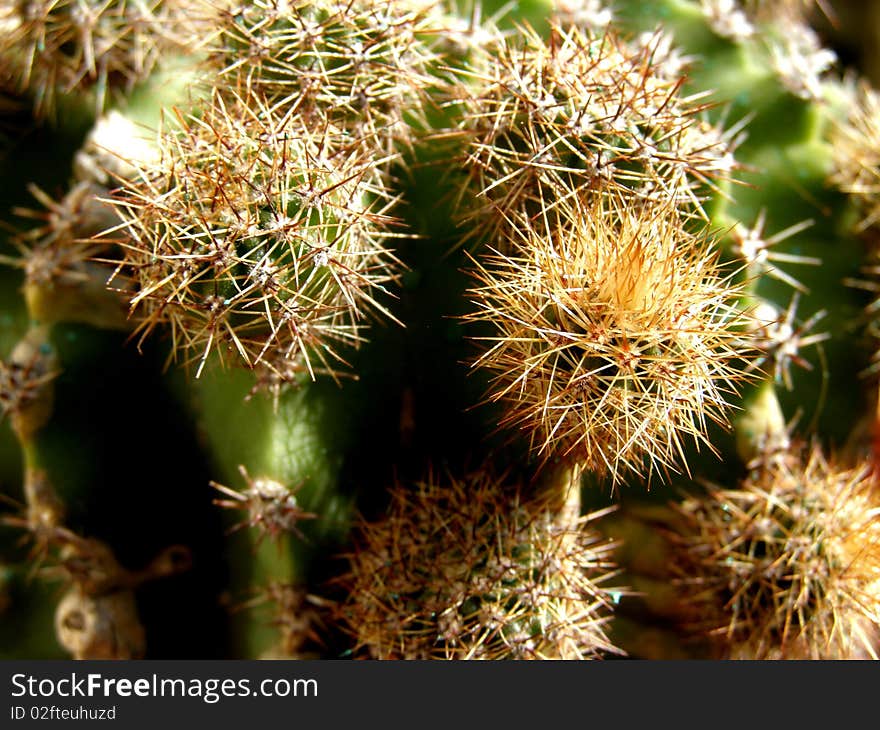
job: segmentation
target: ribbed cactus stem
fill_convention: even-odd
[[[538,476],[538,481],[536,489],[536,500],[545,505],[548,512],[555,515],[561,525],[573,527],[581,516],[582,504],[581,496],[583,467],[574,462],[561,462],[557,464],[547,466]]]
[[[783,415],[774,384],[764,381],[744,400],[743,409],[735,421],[737,452],[745,465],[756,459],[785,450],[790,446],[789,429]]]
[[[304,625],[301,637],[284,633],[291,625],[284,599],[316,579],[313,563],[327,551],[335,550],[348,532],[352,499],[342,494],[339,484],[343,450],[350,444],[359,409],[346,405],[345,391],[333,382],[308,384],[282,393],[276,401],[256,392],[253,374],[242,371],[226,371],[211,367],[191,388],[194,410],[214,466],[217,502],[226,508],[230,534],[231,605],[234,610],[234,640],[244,657],[283,656],[316,629]]]
[[[3,364],[4,382],[0,389],[13,431],[17,438],[22,453],[26,527],[34,532],[38,539],[44,539],[44,533],[62,524],[64,516],[64,504],[53,487],[40,455],[39,432],[52,416],[54,386],[52,381],[57,374],[57,361],[49,337],[49,327],[45,325],[33,325],[13,350],[7,363]]]

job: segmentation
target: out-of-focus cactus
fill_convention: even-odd
[[[184,51],[188,33],[182,32],[190,5],[186,2],[155,0],[136,2],[125,0],[97,3],[84,0],[52,0],[29,2],[11,0],[0,7],[0,27],[3,31],[2,52],[13,84],[33,98],[35,113],[39,116],[56,116],[66,97],[90,97],[99,113],[119,95],[124,95],[140,82],[146,79],[165,53]]]
[[[348,572],[339,579],[347,598],[339,614],[356,641],[355,649],[373,658],[452,659],[479,659],[530,658],[585,659],[616,651],[603,630],[617,594],[607,584],[613,565],[608,558],[613,546],[587,525],[591,517],[580,518],[565,501],[533,498],[524,504],[515,487],[484,470],[459,479],[430,475],[424,483],[394,486],[388,514],[378,522],[360,524]]]
[[[695,657],[774,658],[876,657],[880,605],[880,506],[877,495],[876,258],[878,127],[876,93],[847,71],[808,23],[817,10],[808,3],[719,1],[458,3],[424,0],[105,3],[0,3],[0,78],[10,114],[1,121],[7,240],[2,251],[0,404],[8,424],[0,441],[0,476],[5,496],[0,611],[22,630],[4,655],[127,658],[144,656],[510,658]],[[184,582],[191,592],[185,606],[164,600]]]

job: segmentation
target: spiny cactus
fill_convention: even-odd
[[[585,211],[577,210],[550,234],[524,230],[517,255],[499,255],[476,264],[479,287],[471,292],[480,310],[472,317],[492,327],[491,345],[475,364],[494,372],[490,399],[503,399],[509,408],[500,424],[526,428],[533,448],[544,457],[570,458],[621,480],[623,470],[664,469],[678,462],[684,452],[683,439],[706,442],[707,421],[722,421],[732,383],[744,375],[730,362],[746,353],[738,328],[743,319],[736,305],[740,291],[717,269],[717,256],[704,241],[686,231],[674,203],[626,209],[612,198]]]
[[[360,309],[368,305],[381,310],[372,292],[393,277],[394,257],[381,246],[387,198],[372,161],[358,148],[338,148],[332,128],[319,135],[300,125],[297,117],[274,115],[255,98],[226,102],[217,95],[208,102],[198,118],[180,120],[179,127],[162,135],[160,160],[143,172],[142,180],[124,188],[115,197],[123,220],[119,288],[125,290],[134,281],[130,302],[145,336],[161,323],[171,328],[175,349],[198,361],[197,375],[211,353],[231,354],[249,367],[265,363],[279,379],[298,368],[326,372],[336,365],[335,342],[358,342]]]
[[[685,523],[676,567],[684,590],[685,612],[692,615],[690,631],[712,637],[723,656],[735,658],[876,658],[877,593],[880,588],[880,549],[875,488],[865,465],[846,470],[828,462],[817,445],[806,451],[795,446],[759,461],[740,484],[732,489],[713,489],[706,498],[690,497],[679,506]]]
[[[880,616],[876,490],[877,437],[875,255],[876,100],[835,69],[836,57],[808,24],[815,11],[803,2],[524,2],[517,8],[411,0],[224,3],[6,3],[0,77],[42,135],[67,150],[50,175],[34,163],[22,180],[27,135],[9,133],[3,180],[12,194],[3,260],[0,401],[10,427],[0,441],[0,479],[12,503],[4,518],[0,609],[49,638],[40,647],[23,637],[8,655],[122,658],[205,651],[229,657],[508,658],[696,657],[783,658],[877,657]],[[149,602],[189,573],[200,600],[191,602],[190,644],[171,650],[161,642],[182,622]],[[63,594],[45,593],[43,578],[62,580]],[[125,487],[107,491],[105,462]]]
[[[0,6],[0,27],[3,33],[0,49],[19,88],[33,96],[36,114],[52,116],[57,113],[57,102],[68,94],[91,94],[97,109],[103,109],[116,94],[125,94],[149,75],[163,54],[182,49],[185,42],[184,25],[190,8],[188,3],[162,0],[139,2],[128,0],[97,1],[91,0],[5,0]]]
[[[522,502],[515,486],[483,470],[461,479],[431,475],[413,489],[399,483],[392,490],[389,512],[377,523],[362,523],[357,534],[348,572],[340,580],[348,598],[340,609],[342,620],[356,639],[355,649],[377,659],[482,659],[529,658],[586,659],[616,651],[603,630],[615,598],[615,591],[604,585],[612,575],[611,546],[586,524],[599,516],[573,517],[565,506],[537,500]]]

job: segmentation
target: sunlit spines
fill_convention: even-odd
[[[767,301],[763,301],[756,305],[753,311],[752,328],[752,341],[757,353],[747,367],[748,372],[760,367],[777,382],[782,382],[790,392],[793,388],[791,369],[792,364],[809,371],[813,371],[813,364],[807,359],[802,351],[830,339],[831,333],[824,331],[814,331],[819,322],[827,315],[827,311],[821,309],[802,321],[797,318],[799,296],[796,291],[786,308],[782,310]]]
[[[686,96],[682,91],[681,57],[668,51],[668,40],[660,33],[634,44],[623,40],[610,28],[602,32],[554,26],[548,42],[527,29],[513,40],[501,42],[471,75],[471,84],[462,90],[464,111],[461,130],[471,138],[465,165],[471,176],[471,185],[462,191],[462,216],[469,227],[493,234],[504,228],[506,220],[520,216],[539,221],[558,205],[573,205],[575,201],[606,192],[630,195],[635,201],[674,201],[685,215],[704,216],[703,203],[721,181],[729,179],[736,165],[733,155],[739,129],[723,130],[702,118],[708,106],[707,93]],[[477,195],[476,210],[469,196]]]
[[[684,456],[687,443],[711,447],[707,437],[709,423],[727,423],[728,400],[734,395],[739,380],[747,377],[743,364],[751,349],[742,335],[748,320],[737,301],[742,289],[721,269],[710,236],[687,233],[673,204],[630,206],[610,198],[598,206],[569,212],[568,225],[550,233],[525,229],[513,246],[517,254],[485,256],[474,262],[475,287],[469,292],[476,309],[466,318],[489,328],[489,334],[478,337],[483,351],[473,364],[493,377],[486,399],[504,403],[501,426],[523,430],[542,461],[558,456],[587,466],[618,483],[626,472],[649,473],[687,467]]]
[[[142,336],[161,324],[170,328],[176,354],[200,370],[213,351],[249,367],[277,358],[301,359],[311,377],[320,369],[332,370],[344,364],[339,349],[359,344],[365,312],[388,313],[379,301],[384,284],[395,277],[396,259],[384,245],[394,221],[385,213],[392,202],[378,174],[375,159],[360,146],[340,147],[336,131],[328,125],[319,131],[308,129],[295,114],[277,115],[256,97],[227,99],[216,93],[199,115],[170,120],[161,137],[161,160],[143,171],[143,179],[125,182],[115,201],[121,217],[119,244],[124,253],[118,271],[137,283],[129,302]]]
[[[732,252],[745,263],[747,275],[755,282],[762,276],[770,277],[787,284],[799,292],[806,293],[807,289],[804,285],[781,268],[778,264],[802,264],[819,266],[822,262],[819,258],[785,253],[774,249],[776,245],[810,227],[814,221],[809,219],[799,222],[771,235],[765,234],[766,210],[761,210],[751,228],[742,222],[736,222],[729,234],[732,241]]]
[[[216,30],[204,45],[208,70],[218,75],[217,87],[239,89],[262,96],[271,108],[282,115],[294,110],[306,124],[315,129],[329,124],[389,156],[399,143],[408,144],[411,140],[413,122],[421,119],[421,108],[428,100],[428,89],[439,84],[438,57],[433,47],[442,41],[446,21],[439,2],[404,0],[376,3],[359,0],[322,0],[316,3],[299,0],[266,0],[261,2],[232,4],[215,14]]]

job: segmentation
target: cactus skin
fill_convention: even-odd
[[[3,487],[18,503],[1,534],[11,589],[0,586],[0,609],[14,619],[38,604],[47,646],[24,641],[9,654],[83,657],[191,654],[242,657],[361,656],[503,657],[876,656],[876,514],[869,495],[877,453],[872,327],[862,325],[874,290],[846,285],[873,273],[862,191],[835,175],[833,137],[852,105],[849,90],[826,70],[831,58],[803,28],[800,4],[786,4],[789,39],[759,2],[734,13],[713,2],[616,3],[609,15],[597,3],[522,2],[511,16],[493,18],[494,2],[469,17],[433,2],[392,2],[397,23],[380,22],[363,4],[267,2],[220,6],[225,32],[192,44],[198,96],[161,95],[150,81],[132,95],[69,95],[92,114],[110,102],[160,143],[129,166],[88,142],[73,167],[5,179],[21,208],[31,181],[45,210],[4,249],[4,362],[0,391],[10,427],[0,441]],[[469,593],[461,635],[433,622],[461,598],[428,564],[445,537],[420,528],[401,533],[399,524],[442,526],[450,504],[458,517],[481,499],[496,518],[478,545],[500,544],[498,525],[518,526],[517,505],[552,504],[567,545],[579,545],[574,527],[598,510],[582,558],[600,569],[595,582],[577,583],[584,622],[568,635],[539,612],[522,640],[518,615],[539,605],[515,599],[536,577],[529,569],[509,586]],[[704,555],[714,539],[733,552],[724,511],[799,484],[798,471],[844,487],[845,504],[810,501],[809,518],[782,510],[769,515],[794,536],[825,528],[830,566],[817,586],[802,578],[811,568],[787,543],[767,541],[792,570],[767,589],[787,599],[766,616],[764,598],[705,590],[737,579]],[[606,53],[628,60],[644,86],[617,83],[619,113],[594,114],[592,133],[558,111],[583,90],[548,72],[511,82],[523,57],[552,66],[552,53]],[[390,580],[374,557],[388,536],[408,549],[409,600],[421,617],[419,642],[374,628],[393,624],[401,590],[391,590],[383,612],[367,605],[366,578]],[[179,581],[163,559],[185,544],[201,588],[188,616],[211,619],[188,642],[172,649],[174,620],[155,609]],[[593,432],[559,419],[533,435],[519,426],[551,410],[544,386],[581,377],[570,361],[602,373],[589,400],[552,401],[572,411],[588,402]],[[132,474],[124,500],[109,487],[110,464],[157,464],[176,440],[190,472]],[[330,338],[304,336],[315,320],[300,320],[279,337],[280,310],[304,300],[311,302]],[[542,258],[559,263],[558,291],[524,315]],[[100,366],[110,355],[119,372],[104,401],[122,405],[84,412]],[[64,597],[22,577],[42,550],[68,588]],[[316,205],[303,199],[301,182],[342,161],[352,161]],[[342,261],[347,219],[368,230],[363,269]],[[492,633],[470,622],[475,604],[515,613],[513,627]],[[629,249],[589,229],[607,217],[612,233],[627,225],[652,234]],[[573,311],[613,332],[598,355],[584,327],[560,324]],[[697,626],[683,608],[695,587],[713,605],[712,626]],[[536,317],[547,317],[542,331],[573,341],[520,350]],[[45,136],[67,142],[65,161],[83,144],[86,128],[61,124]],[[859,549],[865,560],[850,584],[838,566]],[[564,568],[548,558],[541,585],[564,583]],[[287,148],[308,147],[316,162],[290,167]],[[340,268],[316,265],[317,252],[338,245]],[[77,459],[71,433],[82,433],[92,464]],[[649,364],[620,360],[635,342]],[[659,364],[688,376],[691,397]],[[484,463],[517,489],[497,490]],[[461,566],[471,578],[482,563],[469,552]],[[565,169],[541,158],[550,140]],[[260,152],[252,130],[276,130]],[[733,608],[750,612],[744,641]],[[25,528],[32,554],[11,547]],[[110,437],[122,424],[136,424],[128,440]],[[354,93],[369,75],[376,99]],[[757,523],[743,507],[743,541]],[[232,258],[217,265],[209,259],[227,244]],[[619,592],[602,587],[616,564]],[[426,518],[407,509],[420,500],[430,503]],[[607,157],[615,168],[604,177],[593,174]],[[324,85],[292,93],[317,74]],[[402,85],[383,75],[393,59]],[[693,287],[672,286],[682,268]],[[805,439],[816,444],[806,460],[798,449]],[[715,319],[694,316],[708,300]],[[794,595],[791,585],[809,585],[809,598]],[[234,167],[247,148],[248,175]],[[205,301],[233,303],[218,315]],[[218,169],[232,185],[210,185]],[[51,363],[25,357],[43,348]],[[104,221],[115,206],[123,225]]]

